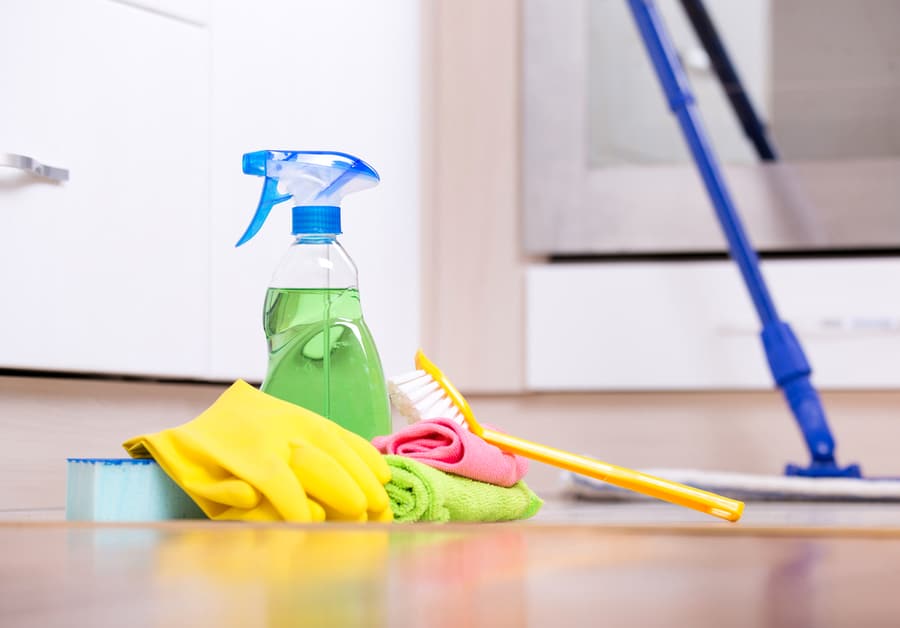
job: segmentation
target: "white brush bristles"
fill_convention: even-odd
[[[395,409],[411,423],[434,418],[447,418],[467,428],[464,418],[449,396],[433,378],[424,371],[418,370],[388,379],[388,387],[390,400]]]

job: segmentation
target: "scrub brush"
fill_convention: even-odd
[[[440,417],[455,421],[486,441],[502,450],[606,482],[613,485],[696,510],[730,521],[737,521],[743,513],[743,502],[661,478],[549,447],[482,427],[475,418],[467,401],[437,367],[419,349],[415,356],[416,371],[388,380],[391,401],[396,410],[411,422]]]

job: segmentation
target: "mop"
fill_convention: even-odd
[[[770,370],[801,431],[811,458],[807,466],[788,464],[782,477],[737,473],[671,469],[646,469],[648,473],[738,499],[751,500],[831,500],[900,501],[900,478],[864,479],[859,464],[839,465],[835,457],[835,442],[828,425],[823,405],[811,380],[811,368],[799,341],[788,324],[780,318],[760,270],[758,258],[746,234],[702,124],[690,87],[663,22],[652,0],[628,0],[628,4],[670,107],[676,117],[712,203],[728,244],[729,254],[738,266],[762,325],[761,337]],[[737,75],[700,0],[681,0],[704,46],[711,54],[717,74],[725,87],[739,86]],[[743,89],[726,89],[746,132],[763,160],[775,160],[776,156]],[[568,493],[585,498],[632,498],[634,494],[571,472],[563,478]]]

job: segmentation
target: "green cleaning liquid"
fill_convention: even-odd
[[[354,288],[268,288],[264,309],[264,328],[268,340],[269,364],[262,391],[309,409],[370,440],[375,436],[387,434],[391,431],[390,413],[382,366],[370,332],[362,317],[358,290]]]

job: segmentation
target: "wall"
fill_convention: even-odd
[[[849,3],[838,0],[795,0],[773,3],[773,109],[772,128],[783,154],[792,159],[874,159],[900,157],[900,110],[897,106],[897,98],[900,93],[900,66],[896,61],[900,55],[900,3],[877,0],[859,0]]]
[[[423,210],[423,350],[466,392],[520,392],[524,378],[524,265],[519,243],[519,57],[519,3],[515,0],[438,0],[427,3],[423,52],[434,70],[424,76],[425,120],[430,123],[423,160],[426,174]]]

